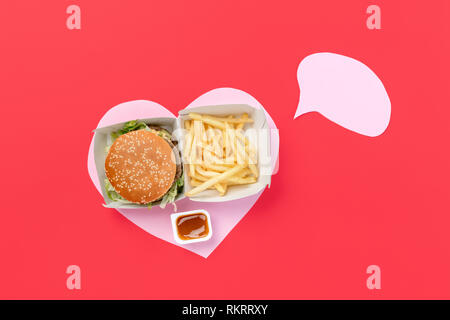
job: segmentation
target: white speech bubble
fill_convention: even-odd
[[[332,53],[315,53],[302,60],[297,71],[297,77],[300,88],[300,100],[294,118],[306,113],[314,111],[318,112],[328,119],[345,128],[360,134],[373,137],[380,135],[385,131],[390,121],[391,105],[389,97],[381,81],[373,71],[362,63],[352,58]]]

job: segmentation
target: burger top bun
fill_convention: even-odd
[[[120,195],[127,200],[135,203],[144,204],[157,200],[163,196],[173,184],[176,172],[176,168],[175,157],[171,147],[164,139],[153,133],[146,130],[137,130],[125,134],[118,137],[111,146],[105,161],[105,169],[106,175],[111,184]]]

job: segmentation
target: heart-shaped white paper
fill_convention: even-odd
[[[234,227],[252,207],[264,190],[256,194],[242,199],[218,203],[195,202],[186,198],[177,202],[178,211],[188,211],[198,209],[205,209],[210,213],[213,230],[213,236],[209,241],[183,245],[177,244],[173,237],[170,215],[173,211],[172,205],[162,209],[158,207],[153,207],[150,212],[147,208],[137,209],[116,209],[123,215],[142,229],[157,237],[207,258]],[[175,117],[172,113],[157,103],[143,100],[137,100],[120,104],[110,109],[99,122],[98,127],[104,127],[115,123],[142,118],[163,117]],[[206,105],[246,104],[258,109],[264,109],[258,101],[248,94],[240,90],[229,88],[221,88],[209,91],[192,102],[187,108]],[[271,132],[271,155],[273,172],[276,172],[278,163],[279,137],[276,126],[269,114],[265,110]],[[101,190],[94,161],[93,139],[90,145],[88,157],[88,170],[92,181],[101,194]]]

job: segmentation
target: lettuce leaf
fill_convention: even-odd
[[[108,197],[113,201],[115,201],[123,203],[133,203],[125,199],[118,193],[116,191],[107,178],[105,178],[105,189]]]
[[[121,129],[116,132],[117,136],[119,136],[125,134],[129,132],[138,130],[143,129],[148,129],[148,127],[144,122],[140,122],[137,120],[133,120],[125,123],[122,129]]]
[[[144,129],[150,131],[167,140],[171,140],[172,136],[166,129],[162,128],[160,130],[156,130],[149,127],[143,122],[141,122],[137,120],[133,120],[125,123],[122,129],[119,130],[111,133],[111,138],[112,142],[120,136],[129,132]]]
[[[161,201],[160,208],[165,208],[168,203],[173,203],[176,212],[176,206],[174,202],[176,197],[182,190],[182,188],[184,184],[184,180],[183,175],[175,181],[169,190],[163,197]]]
[[[153,132],[159,136],[167,140],[171,140],[172,139],[172,135],[166,130],[162,128],[159,130],[154,130],[150,128],[149,130]]]

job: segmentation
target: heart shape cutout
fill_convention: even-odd
[[[191,251],[203,257],[207,258],[252,207],[264,190],[263,188],[259,193],[242,199],[218,203],[190,201],[188,197],[177,202],[178,212],[200,209],[205,209],[210,213],[212,225],[214,229],[213,237],[208,241],[183,245],[176,243],[173,237],[170,214],[174,212],[171,205],[163,209],[154,206],[149,213],[148,208],[136,209],[115,209],[129,220],[147,232],[161,239]],[[278,166],[279,136],[277,128],[271,117],[259,102],[246,92],[231,88],[218,88],[210,91],[197,98],[186,108],[208,105],[237,104],[247,104],[255,108],[265,110],[271,134],[271,148],[272,172],[276,173]],[[104,127],[115,123],[142,118],[163,117],[176,117],[172,113],[157,103],[143,100],[137,100],[120,104],[107,111],[100,121],[97,127]],[[101,189],[95,165],[94,156],[93,139],[90,145],[88,157],[88,170],[91,180],[101,195]]]

